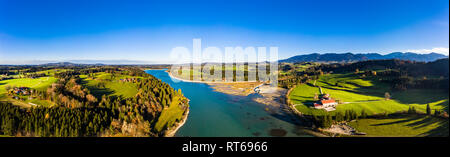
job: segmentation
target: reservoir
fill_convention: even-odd
[[[252,97],[260,95],[254,94],[247,96],[237,96],[216,92],[209,85],[202,83],[185,82],[172,79],[165,70],[146,70],[146,72],[167,83],[176,90],[181,89],[184,95],[189,99],[190,111],[186,122],[177,132],[175,136],[182,137],[250,137],[293,136],[313,136],[304,132],[299,125],[299,124],[293,121],[294,115],[288,112],[269,113],[265,104],[258,103],[252,100]]]

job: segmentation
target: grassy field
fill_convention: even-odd
[[[299,64],[289,63],[281,63],[281,68],[286,67],[284,66],[288,66],[292,68],[292,69],[288,70],[284,71],[286,70],[280,69],[279,72],[282,76],[283,75],[290,75],[294,73],[295,72],[302,72],[309,68],[314,66],[317,65],[318,65],[318,63],[314,63],[310,62],[312,63],[303,63]]]
[[[448,119],[445,119],[427,116],[421,115],[414,115],[412,116],[402,116],[390,117],[387,119],[362,119],[348,123],[353,127],[359,131],[367,133],[368,134],[364,136],[368,136],[370,137],[374,136],[391,137],[401,137],[424,136],[449,136],[449,123]]]
[[[315,86],[321,86],[324,93],[331,94],[331,97],[345,103],[338,105],[337,110],[330,113],[334,114],[336,112],[342,112],[346,110],[354,110],[360,113],[363,109],[369,114],[391,113],[399,111],[404,111],[408,110],[409,106],[414,106],[418,111],[425,112],[426,108],[426,104],[430,104],[432,109],[443,109],[448,111],[448,93],[440,90],[409,90],[402,92],[391,92],[389,86],[371,79],[362,79],[353,74],[328,74],[315,81]],[[319,88],[314,86],[314,80],[307,84],[303,84],[296,87],[289,96],[291,100],[299,111],[306,115],[319,114],[325,114],[327,111],[315,109],[311,106],[314,103],[313,98],[315,94],[319,94]],[[392,100],[385,100],[384,93],[389,92],[391,96]]]
[[[48,100],[42,100],[35,99],[26,101],[27,102],[42,106],[46,107],[50,107],[50,106],[54,105],[54,103]]]
[[[32,100],[20,101],[13,99],[10,98],[6,96],[6,91],[5,87],[8,85],[12,87],[14,86],[19,87],[27,87],[32,88],[38,90],[45,91],[52,83],[56,82],[57,79],[53,77],[40,77],[42,78],[30,79],[32,78],[27,78],[13,79],[0,81],[0,101],[7,101],[19,106],[24,107],[28,107],[32,106],[30,103],[38,105],[46,106],[50,106],[54,104],[50,102],[45,100],[40,100],[34,99]]]
[[[164,127],[165,126],[171,126],[175,123],[177,119],[180,120],[181,120],[184,110],[180,107],[178,105],[180,102],[179,97],[175,97],[173,101],[171,103],[169,107],[164,109],[161,114],[156,124],[155,123],[155,128],[157,131],[161,131]]]
[[[95,78],[90,78],[85,75],[81,75],[80,77],[84,80],[83,84],[91,91],[93,95],[99,98],[103,95],[122,96],[126,98],[133,97],[137,94],[138,90],[135,84],[134,84],[130,82],[121,82],[120,79],[128,78],[132,78],[132,76],[120,75],[113,78],[112,78],[110,73],[106,73],[100,72],[102,73],[96,73],[94,77]],[[105,85],[105,88],[101,87],[100,89],[97,84],[101,84],[101,83]],[[138,77],[133,77],[136,78]]]

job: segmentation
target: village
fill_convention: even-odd
[[[30,96],[33,92],[33,90],[28,87],[10,87],[7,91],[8,95],[9,95],[13,98],[17,100],[24,96]],[[27,98],[30,99],[32,99],[32,97]]]

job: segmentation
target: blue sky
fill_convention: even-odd
[[[318,0],[290,1],[279,0],[267,1],[240,1],[236,0],[222,1],[175,1],[167,0],[163,1],[67,0],[62,1],[58,0],[0,0],[0,64],[27,64],[51,61],[86,60],[108,60],[112,62],[122,60],[141,61],[147,63],[160,63],[166,61],[172,48],[179,46],[192,47],[192,38],[201,38],[203,48],[210,46],[222,47],[249,46],[279,46],[279,59],[301,54],[314,53],[343,53],[347,52],[362,53],[374,52],[383,54],[400,51],[410,51],[420,53],[438,52],[448,55],[449,39],[449,0]]]

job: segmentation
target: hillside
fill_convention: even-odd
[[[284,60],[280,60],[280,62],[286,62],[290,63],[301,62],[350,62],[370,60],[393,59],[405,60],[418,61],[428,62],[433,61],[444,58],[448,58],[448,56],[436,53],[424,54],[419,54],[408,52],[404,53],[400,52],[395,52],[385,55],[383,55],[376,53],[361,54],[345,53],[341,54],[333,53],[320,54],[316,53],[311,54],[294,56]]]

